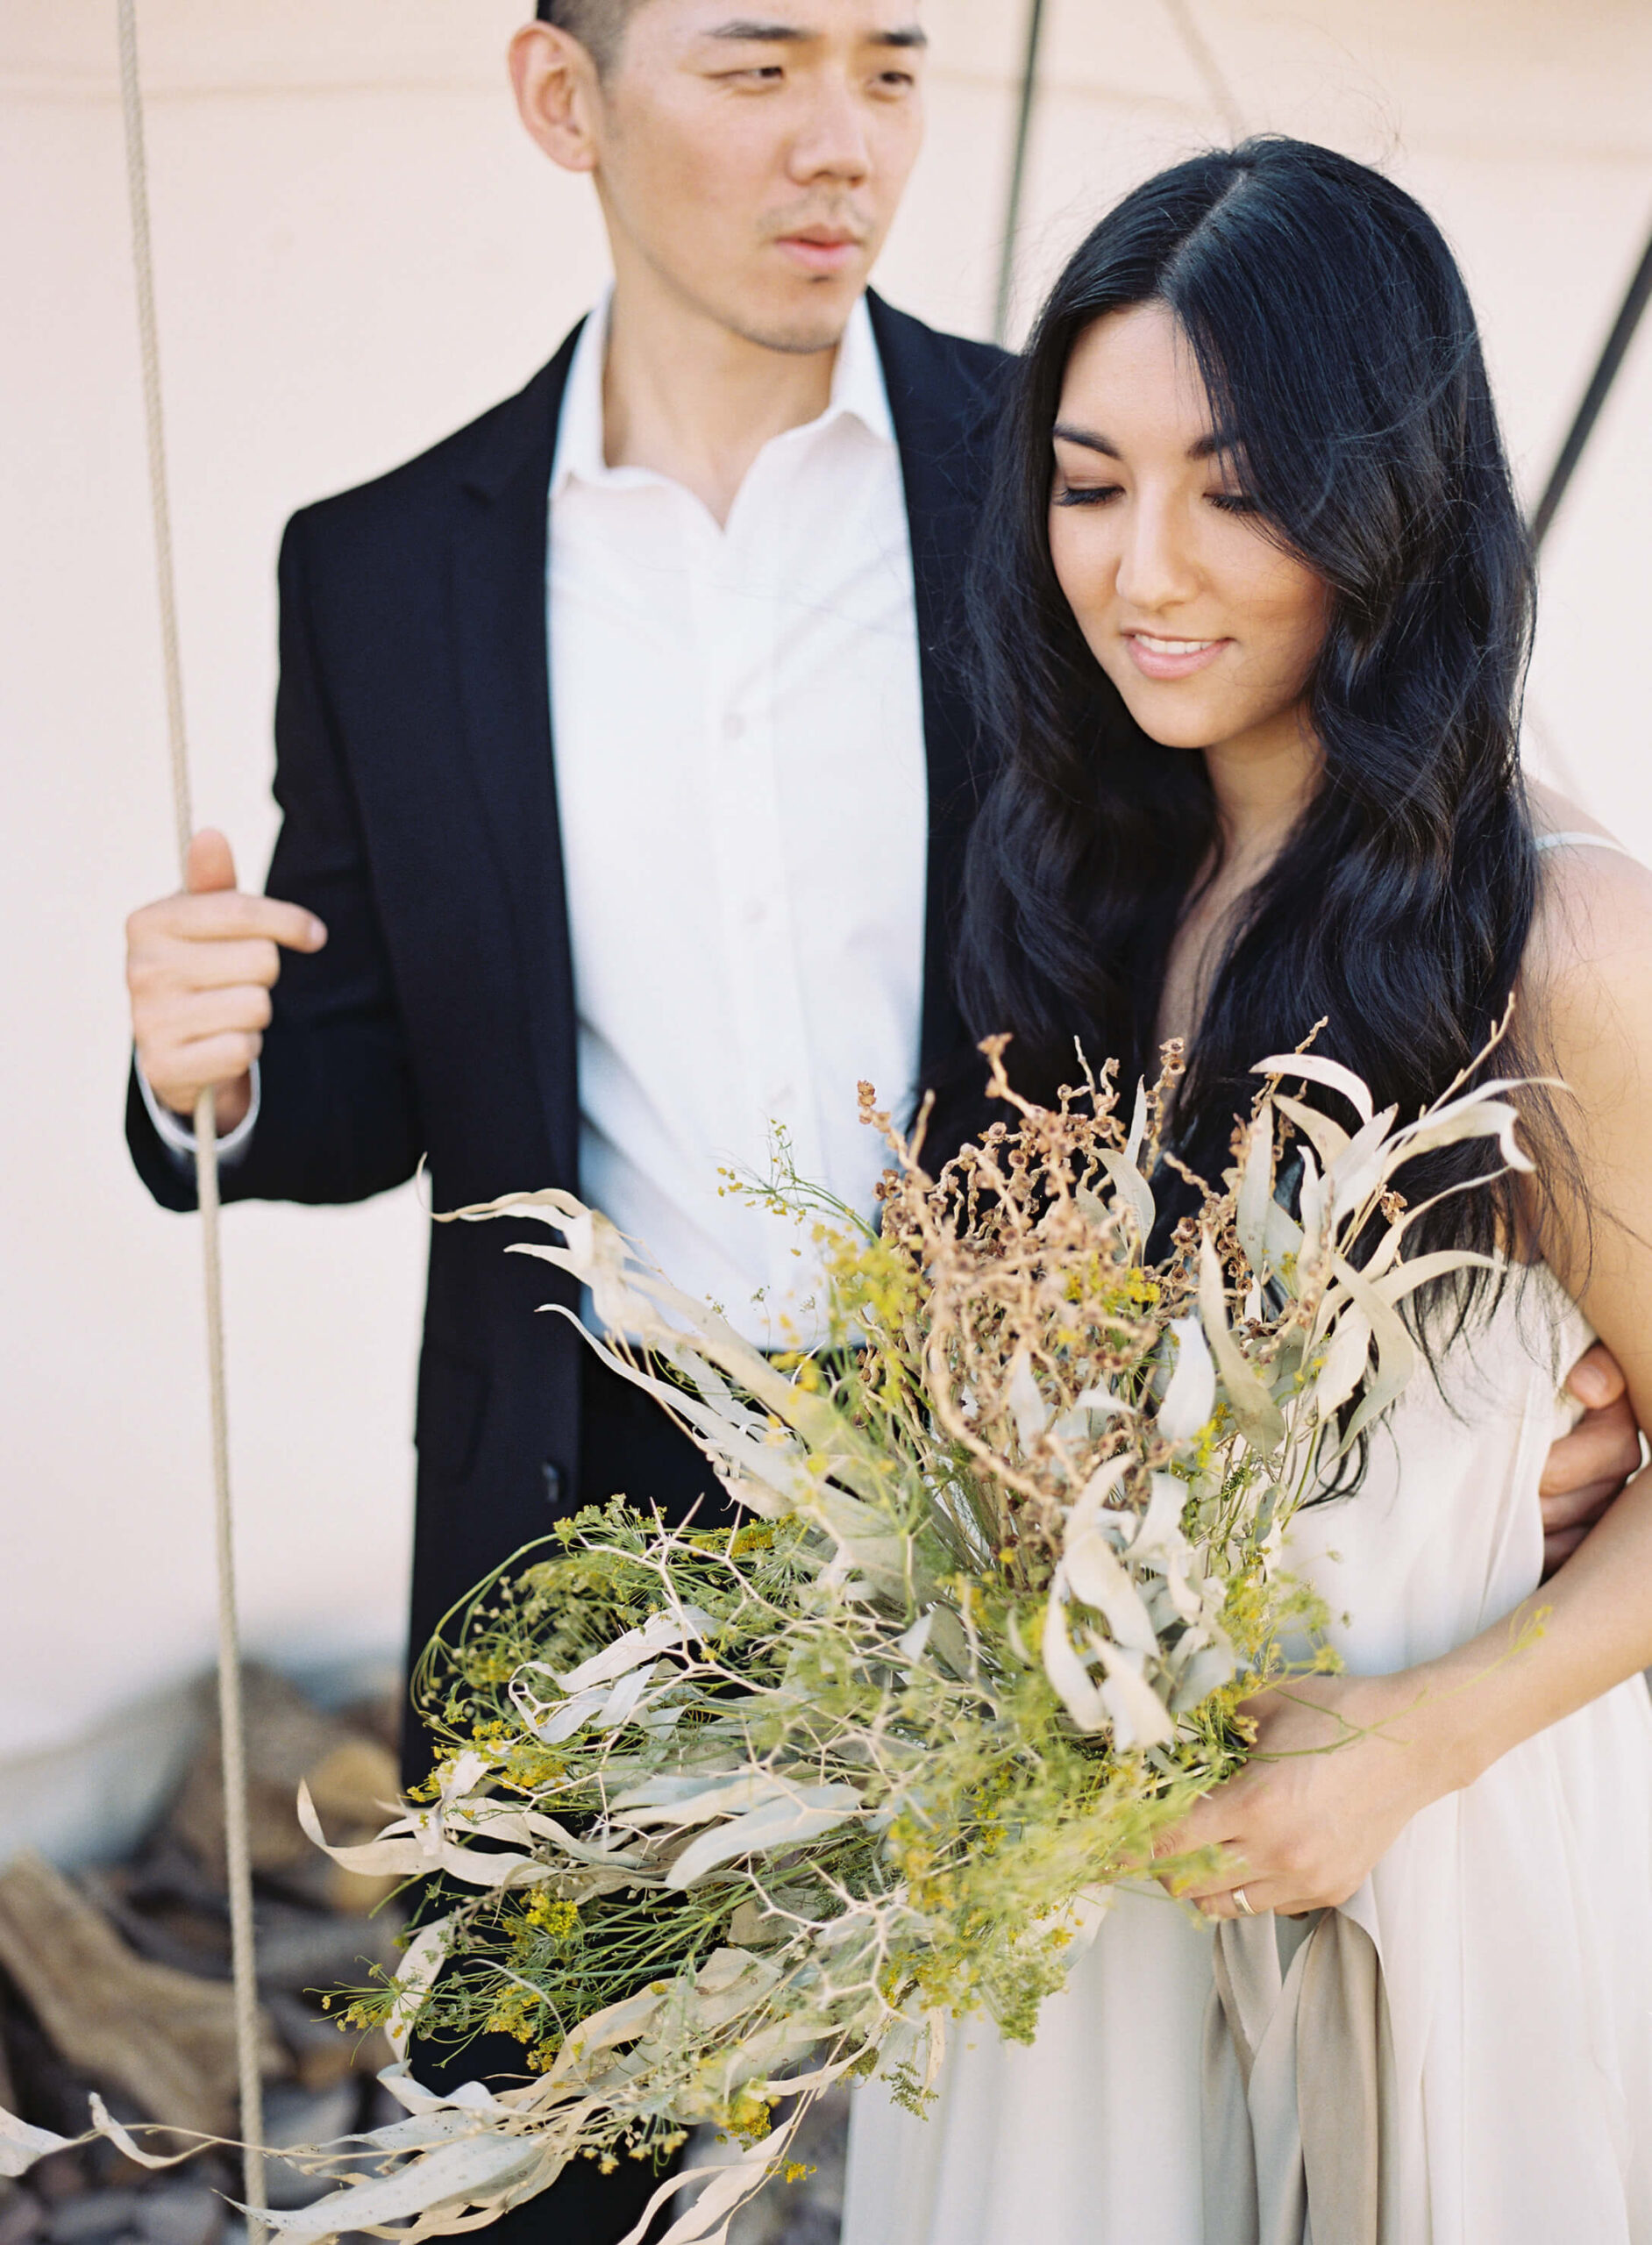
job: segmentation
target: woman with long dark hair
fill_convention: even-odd
[[[978,1035],[1008,1030],[1020,1089],[1050,1101],[1086,1055],[1153,1076],[1164,1039],[1186,1041],[1172,1136],[1182,1165],[1220,1177],[1260,1058],[1303,1041],[1362,1075],[1378,1103],[1414,1114],[1475,1064],[1516,1000],[1494,1070],[1559,1081],[1519,1094],[1535,1179],[1493,1175],[1484,1140],[1446,1150],[1406,1174],[1410,1253],[1469,1245],[1497,1264],[1416,1300],[1425,1368],[1366,1447],[1357,1479],[1297,1515],[1290,1560],[1325,1593],[1346,1669],[1255,1700],[1258,1757],[1195,1810],[1175,1844],[1221,1850],[1186,1896],[1217,1930],[1149,1889],[1120,1896],[1029,2050],[965,2026],[923,2124],[866,2093],[854,2125],[847,2245],[1525,2245],[1652,2239],[1652,1473],[1642,1473],[1544,1590],[1536,1480],[1556,1419],[1556,1375],[1591,1325],[1620,1358],[1642,1423],[1652,1422],[1652,880],[1586,820],[1521,781],[1517,731],[1532,613],[1531,567],[1465,288],[1441,233],[1414,200],[1375,172],[1305,143],[1261,139],[1180,165],[1135,192],[1093,232],[1056,285],[1022,365],[976,585],[985,717],[1005,758],[973,837],[962,950],[965,1014]],[[1307,1086],[1330,1124],[1353,1122],[1334,1090]],[[989,1119],[954,1091],[952,1131]],[[1158,1180],[1162,1222],[1179,1213],[1171,1168]]]

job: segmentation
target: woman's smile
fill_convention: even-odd
[[[1179,680],[1208,667],[1232,642],[1227,638],[1195,638],[1151,633],[1141,629],[1125,629],[1121,635],[1137,669],[1149,679],[1162,681]]]

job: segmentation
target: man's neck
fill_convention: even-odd
[[[765,443],[820,416],[830,403],[837,346],[803,353],[773,349],[748,339],[664,289],[650,274],[624,274],[616,283],[611,308],[603,386],[604,453],[609,466],[637,466],[665,474],[696,494],[720,524],[726,522],[741,484]]]

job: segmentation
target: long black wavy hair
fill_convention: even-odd
[[[1056,579],[1049,540],[1052,426],[1071,352],[1096,318],[1149,301],[1168,305],[1190,342],[1220,431],[1263,524],[1328,588],[1329,623],[1307,692],[1307,719],[1322,749],[1322,781],[1272,866],[1247,898],[1213,978],[1177,1102],[1175,1152],[1203,1178],[1219,1179],[1257,1085],[1250,1067],[1324,1022],[1314,1049],[1350,1066],[1408,1120],[1471,1063],[1508,1006],[1534,916],[1537,868],[1516,748],[1535,592],[1531,564],[1465,286],[1442,234],[1414,200],[1383,175],[1321,146],[1270,137],[1185,161],[1129,194],[1086,239],[1055,286],[1018,368],[969,597],[983,721],[1003,759],[972,835],[959,947],[959,995],[972,1036],[1012,1031],[1008,1065],[1016,1087],[1047,1102],[1076,1075],[1075,1037],[1093,1061],[1115,1055],[1125,1086],[1157,1072],[1156,1027],[1171,940],[1186,904],[1221,860],[1222,839],[1204,758],[1157,745],[1138,727],[1087,646]],[[1515,1231],[1512,1182],[1452,1196],[1414,1228],[1412,1246],[1507,1244]],[[1412,1203],[1495,1165],[1476,1142],[1416,1164],[1403,1180]],[[961,1067],[935,1118],[943,1147],[991,1119]],[[1524,1037],[1511,1034],[1497,1073],[1518,1072]],[[1335,1094],[1307,1095],[1349,1123]]]

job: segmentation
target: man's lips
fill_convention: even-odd
[[[808,273],[833,274],[843,270],[857,260],[864,246],[859,237],[833,229],[808,227],[778,238],[777,246],[787,258]]]
[[[1157,681],[1183,679],[1210,666],[1230,643],[1226,638],[1196,638],[1190,636],[1149,633],[1136,629],[1122,634],[1135,666],[1145,676]]]

